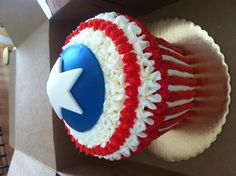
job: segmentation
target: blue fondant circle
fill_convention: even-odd
[[[62,52],[60,56],[63,61],[62,71],[64,72],[75,69],[79,68],[83,68],[83,71],[71,90],[71,92],[77,102],[80,106],[83,111],[83,114],[78,114],[69,110],[62,108],[62,114],[64,119],[69,126],[75,130],[80,132],[84,132],[89,130],[93,128],[93,127],[97,122],[103,110],[103,106],[105,94],[105,89],[103,73],[101,69],[100,65],[96,57],[90,49],[84,45],[80,44],[75,44],[68,47]]]

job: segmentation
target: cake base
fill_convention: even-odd
[[[229,97],[230,90],[228,68],[224,61],[224,55],[220,52],[220,48],[208,34],[198,26],[193,24],[194,23],[181,19],[167,19],[154,22],[147,25],[147,27],[154,36],[162,38],[179,48],[182,49],[188,53],[188,58],[190,59],[195,71],[198,84],[197,91],[197,96],[195,100],[196,104],[195,108],[191,111],[191,115],[186,119],[183,126],[171,130],[157,139],[153,141],[147,150],[149,152],[153,155],[161,159],[172,162],[190,159],[203,152],[215,141],[217,136],[221,131],[226,120],[226,116],[228,113],[228,106],[230,102],[230,95]]]

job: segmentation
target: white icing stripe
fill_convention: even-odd
[[[171,120],[184,114],[190,110],[190,109],[183,111],[175,114],[166,116],[164,117],[164,121],[166,121]]]
[[[162,55],[163,60],[165,61],[169,61],[174,62],[178,64],[181,64],[186,66],[190,66],[190,65],[173,57],[168,55]]]
[[[174,53],[178,55],[183,57],[183,55],[173,50],[162,45],[158,45],[160,48],[165,49]]]
[[[192,98],[188,99],[184,99],[172,102],[167,102],[169,108],[182,105],[188,103],[192,102],[194,99]]]
[[[175,123],[170,126],[164,128],[160,128],[159,131],[160,132],[167,131],[175,126],[179,124],[179,122],[177,122]]]
[[[177,76],[187,78],[194,78],[194,75],[186,72],[182,72],[177,70],[169,69],[168,70],[168,75],[171,76]]]
[[[171,91],[185,91],[194,90],[194,87],[187,86],[181,85],[168,85],[168,90]]]
[[[82,133],[77,131],[66,125],[70,130],[72,135],[77,139],[80,144],[86,145],[86,147],[91,148],[100,145],[104,147],[114,132],[115,128],[119,125],[120,112],[123,108],[124,94],[124,80],[122,56],[117,53],[116,47],[112,40],[108,37],[107,37],[103,31],[95,31],[91,28],[86,28],[80,32],[80,33],[73,37],[67,45],[62,48],[64,49],[73,44],[83,44],[90,48],[98,60],[99,63],[103,72],[105,83],[105,100],[103,106],[103,111],[96,125],[90,130]]]
[[[149,113],[143,110],[146,107],[153,109],[156,109],[155,103],[158,96],[155,94],[158,89],[160,89],[160,85],[156,81],[161,79],[160,72],[152,72],[155,70],[154,65],[154,61],[149,60],[151,53],[143,53],[143,51],[149,44],[148,42],[143,40],[144,36],[137,37],[141,32],[141,28],[139,28],[137,24],[133,22],[129,22],[129,21],[124,15],[117,16],[113,13],[107,13],[105,14],[101,14],[95,18],[105,19],[114,23],[117,24],[120,29],[122,29],[128,38],[129,42],[133,44],[134,50],[137,54],[138,63],[140,64],[141,74],[141,85],[142,85],[139,89],[139,104],[137,110],[137,119],[134,125],[133,129],[131,129],[129,138],[126,141],[123,146],[120,147],[120,149],[112,154],[104,156],[97,156],[101,158],[103,157],[107,159],[114,160],[120,159],[122,155],[129,157],[131,153],[130,150],[134,152],[137,148],[139,144],[138,136],[144,136],[146,135],[142,133],[146,130],[146,126],[145,122],[149,120],[148,117],[152,116],[152,113]]]

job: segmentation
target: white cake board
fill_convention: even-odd
[[[230,87],[229,83],[230,79],[228,72],[228,68],[224,60],[224,55],[220,52],[220,48],[208,34],[207,32],[191,22],[181,19],[166,19],[147,24],[147,27],[154,36],[162,38],[178,47],[183,49],[188,52],[188,58],[191,60],[192,64],[196,71],[197,80],[199,87],[197,87],[198,95],[196,99],[197,107],[193,109],[192,113],[187,119],[184,125],[168,132],[152,142],[148,149],[149,152],[158,158],[171,162],[185,160],[189,159],[203,152],[215,141],[217,136],[221,131],[223,126],[226,121],[226,116],[228,113],[228,106],[230,102]]]

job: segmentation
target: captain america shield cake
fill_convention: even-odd
[[[82,23],[68,36],[64,45],[63,50],[52,69],[47,85],[47,92],[52,106],[58,117],[64,122],[69,134],[79,150],[93,156],[110,160],[115,160],[126,159],[148,147],[152,141],[171,129],[181,125],[191,109],[194,105],[194,98],[196,95],[195,87],[197,83],[194,75],[194,71],[189,60],[185,55],[185,52],[173,46],[164,40],[153,36],[140,22],[133,18],[113,12],[109,13],[102,13]]]

